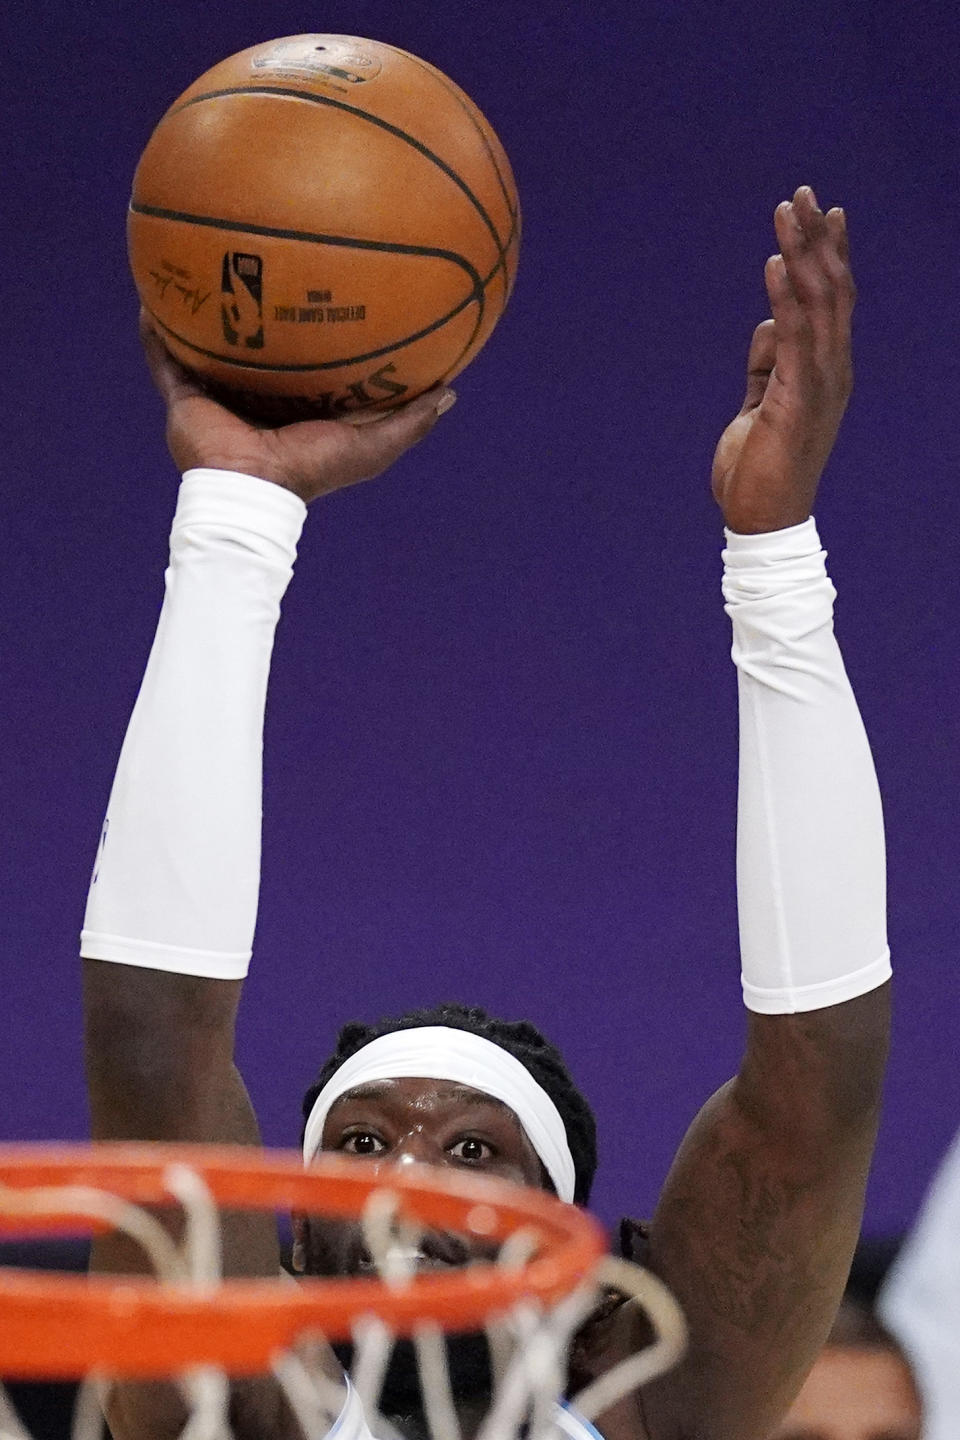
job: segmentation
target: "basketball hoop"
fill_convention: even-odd
[[[655,1342],[587,1388],[573,1403],[588,1418],[674,1362],[683,1347],[683,1325],[675,1304],[654,1276],[606,1256],[603,1233],[593,1217],[546,1194],[482,1177],[423,1168],[374,1175],[364,1161],[322,1158],[305,1170],[299,1154],[226,1147],[101,1144],[86,1147],[12,1146],[0,1149],[0,1239],[118,1231],[136,1241],[149,1258],[153,1276],[88,1276],[0,1269],[0,1374],[8,1379],[64,1379],[85,1376],[74,1426],[76,1440],[101,1435],[100,1399],[115,1381],[173,1379],[188,1397],[194,1416],[184,1434],[229,1438],[227,1377],[274,1374],[309,1440],[326,1436],[347,1393],[310,1354],[310,1340],[354,1341],[353,1379],[375,1434],[387,1436],[376,1407],[395,1339],[405,1337],[415,1343],[427,1421],[436,1439],[459,1434],[443,1344],[443,1332],[487,1331],[496,1382],[490,1409],[477,1440],[503,1440],[529,1421],[532,1436],[548,1434],[553,1403],[564,1390],[568,1344],[606,1286],[639,1298],[654,1325]],[[222,1279],[218,1210],[285,1212],[360,1220],[379,1278]],[[493,1260],[416,1274],[416,1240],[425,1231],[454,1233],[499,1249]],[[0,1440],[27,1440],[0,1388]],[[161,1207],[183,1212],[184,1238],[177,1245],[151,1210]],[[201,1410],[210,1423],[195,1428]]]

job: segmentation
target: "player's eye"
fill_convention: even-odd
[[[476,1137],[464,1137],[451,1146],[449,1152],[455,1159],[474,1164],[482,1162],[492,1158],[495,1153],[492,1146]]]
[[[379,1154],[386,1148],[385,1144],[377,1135],[367,1131],[352,1131],[343,1136],[339,1147],[342,1152],[358,1156],[365,1156]]]

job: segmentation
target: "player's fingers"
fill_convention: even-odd
[[[778,205],[774,223],[782,246],[783,275],[776,266],[769,269],[768,289],[783,348],[778,360],[778,375],[789,384],[804,375],[809,379],[829,377],[849,363],[850,317],[853,301],[852,282],[849,271],[837,253],[830,226],[818,206],[811,188],[800,186],[792,201]]]
[[[845,223],[840,211],[831,211],[829,220],[820,209],[813,191],[809,186],[798,187],[792,200],[777,207],[775,222],[786,266],[798,300],[826,322],[835,317],[846,320],[852,307],[854,294],[847,253]]]
[[[827,235],[826,222],[812,187],[802,186],[796,190],[791,203],[794,215],[807,243],[813,245],[821,242]]]
[[[841,207],[833,207],[825,214],[825,222],[834,250],[842,262],[848,264],[850,259],[849,242],[845,212]]]
[[[774,216],[774,223],[780,250],[790,283],[799,301],[808,305],[820,303],[827,298],[828,278],[823,269],[822,261],[814,245],[820,231],[811,223],[806,227],[801,223],[799,207],[792,201],[786,201],[777,206]]]
[[[765,267],[765,282],[774,320],[777,345],[776,354],[776,367],[778,378],[789,385],[797,381],[805,368],[809,368],[815,348],[808,305],[802,304],[794,289],[784,256],[777,254],[769,257]]]
[[[779,339],[794,341],[808,328],[809,318],[796,293],[783,255],[778,253],[769,257],[765,265],[764,278],[773,317],[777,323]]]
[[[457,395],[453,390],[443,386],[437,386],[379,418],[363,429],[364,436],[373,444],[401,445],[405,449],[428,433],[438,419],[456,404]]]
[[[456,400],[456,393],[443,387],[437,387],[378,420],[353,429],[353,452],[357,469],[357,479],[369,478],[380,473],[431,431],[441,416],[451,408]]]
[[[199,383],[184,367],[177,362],[167,349],[146,311],[141,308],[139,323],[140,337],[148,367],[155,385],[169,409],[175,402],[192,396],[203,397],[204,393]]]
[[[800,187],[796,193],[793,202],[794,211],[810,251],[811,258],[816,262],[827,281],[829,293],[834,302],[836,312],[843,323],[847,321],[855,299],[855,289],[849,263],[849,248],[843,211],[838,206],[823,214],[810,187]]]
[[[833,253],[836,259],[839,282],[852,308],[856,298],[856,288],[850,268],[850,259],[849,240],[845,213],[841,207],[834,207],[826,213],[825,220]]]
[[[815,197],[809,187],[801,187],[796,193],[794,199],[780,204],[775,213],[775,226],[788,276],[798,301],[812,310],[817,306],[825,312],[833,308],[835,277],[832,273],[824,242],[828,235],[825,218],[817,206]]]
[[[777,379],[797,395],[841,398],[843,402],[849,396],[852,380],[849,310],[833,300],[813,302],[796,294],[793,275],[783,256],[773,256],[768,260],[765,275],[768,293],[776,325],[776,352],[775,369]]]
[[[773,368],[776,357],[776,325],[773,318],[768,318],[756,326],[751,339],[748,355],[748,375],[759,373],[769,373]]]
[[[775,364],[777,349],[776,322],[771,318],[760,323],[753,333],[748,353],[746,393],[742,409],[745,412],[756,408],[761,402]]]
[[[820,383],[828,382],[833,395],[847,397],[852,387],[851,319],[856,293],[850,266],[845,217],[838,207],[822,215],[811,187],[801,187],[794,196],[793,211],[805,240],[806,255],[789,274],[796,288],[809,283],[808,293],[800,296],[804,314],[809,323],[806,345],[799,336],[796,354],[798,364],[810,361]],[[811,273],[817,278],[808,280]]]
[[[764,276],[766,288],[774,314],[774,319],[778,318],[778,311],[787,319],[787,308],[791,307],[796,312],[795,319],[801,318],[796,295],[782,254],[778,253],[769,257],[765,265]]]

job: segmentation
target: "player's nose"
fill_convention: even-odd
[[[415,1165],[442,1163],[442,1155],[438,1152],[438,1148],[422,1131],[413,1131],[402,1137],[393,1148],[389,1156],[389,1162],[399,1167],[407,1167]]]

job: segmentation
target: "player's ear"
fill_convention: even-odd
[[[294,1272],[302,1275],[306,1270],[306,1253],[307,1219],[304,1213],[295,1211],[291,1213],[291,1218],[294,1240],[291,1261]]]

